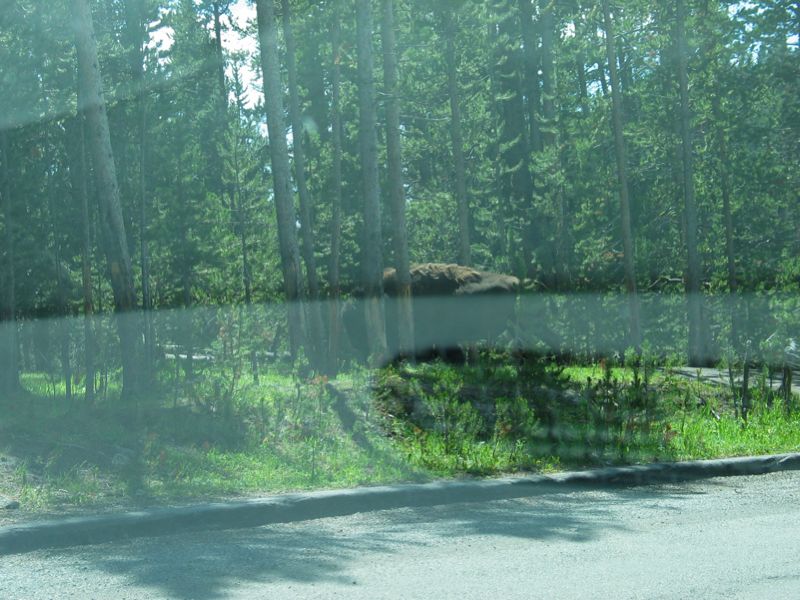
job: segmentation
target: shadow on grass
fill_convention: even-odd
[[[152,405],[135,416],[104,406],[89,409],[69,405],[64,398],[52,399],[25,392],[8,402],[0,401],[0,485],[0,493],[22,499],[23,510],[13,515],[15,521],[103,509],[137,509],[168,504],[223,500],[238,496],[320,488],[403,481],[427,481],[427,474],[404,463],[388,443],[376,443],[363,427],[357,427],[359,418],[346,396],[337,397],[321,429],[314,420],[298,416],[281,424],[281,430],[261,443],[256,426],[247,421],[252,411],[227,417],[197,410],[190,406],[167,407]]]

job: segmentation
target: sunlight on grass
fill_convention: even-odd
[[[43,373],[25,373],[22,380],[25,391],[0,427],[3,437],[2,455],[22,458],[1,486],[0,493],[17,496],[30,510],[185,501],[313,489],[347,487],[470,475],[488,476],[519,471],[543,473],[602,464],[625,464],[800,451],[800,413],[787,411],[781,400],[764,385],[753,388],[753,407],[747,424],[735,413],[730,389],[642,366],[633,368],[616,364],[557,366],[542,360],[511,360],[509,356],[489,353],[475,364],[456,366],[438,362],[387,368],[373,373],[359,368],[330,381],[323,377],[300,379],[288,369],[264,370],[256,381],[222,365],[192,381],[176,380],[174,372],[163,375],[162,383],[132,411],[114,399],[119,383],[110,381],[106,398],[93,407],[82,406],[82,387],[75,385],[73,403],[66,402],[64,384]]]
[[[583,384],[590,378],[594,380],[601,379],[604,375],[604,370],[602,365],[596,364],[597,365],[582,366],[574,365],[566,366],[563,370],[564,375],[574,382],[579,384]],[[632,370],[628,367],[613,367],[611,370],[611,376],[621,382],[630,383],[633,378]]]

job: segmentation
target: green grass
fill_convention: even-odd
[[[392,421],[408,461],[443,476],[468,472],[487,474],[523,470],[540,471],[605,464],[623,464],[696,459],[800,451],[800,413],[788,411],[776,395],[757,385],[750,390],[754,407],[746,423],[737,415],[729,388],[675,376],[669,370],[661,371],[595,365],[560,368],[546,366],[534,373],[536,382],[531,386],[522,379],[523,370],[506,364],[494,369],[489,358],[487,366],[459,368],[441,364],[432,364],[385,374],[383,386],[389,398],[381,400],[391,413],[402,413],[401,398],[415,397],[417,409]],[[496,414],[481,414],[472,407],[489,403],[499,408]],[[512,406],[510,423],[499,409]],[[554,399],[547,396],[547,391],[559,393]]]
[[[771,409],[762,404],[758,405],[746,424],[729,413],[722,415],[719,419],[700,413],[688,414],[685,420],[676,415],[671,422],[671,429],[675,434],[669,445],[669,456],[674,460],[683,460],[754,455],[800,451],[800,413],[795,412],[788,416],[783,405],[778,400]]]
[[[66,400],[63,383],[54,387],[45,373],[26,373],[23,377],[24,394],[8,404],[0,430],[0,461],[6,456],[14,466],[0,481],[0,494],[18,497],[28,509],[40,510],[56,507],[161,502],[198,498],[218,498],[249,494],[352,486],[427,479],[427,473],[408,464],[375,422],[379,415],[369,411],[369,381],[366,373],[350,373],[338,379],[335,386],[350,390],[346,410],[359,417],[350,428],[345,427],[323,380],[301,381],[289,374],[262,373],[257,384],[244,378],[233,385],[230,399],[221,398],[218,384],[226,382],[223,373],[190,387],[166,385],[141,401],[138,418],[120,407],[118,398],[110,395],[108,403],[89,408],[83,407],[80,388],[71,403]]]
[[[604,369],[600,364],[594,365],[571,365],[564,367],[563,374],[571,381],[577,384],[585,384],[587,379],[598,380],[604,376]],[[631,368],[615,366],[610,369],[611,375],[613,378],[626,383],[630,383],[633,379],[633,373]]]
[[[126,506],[324,488],[334,488],[467,475],[487,475],[524,471],[546,472],[603,464],[623,464],[800,451],[800,413],[787,411],[780,401],[757,384],[752,391],[754,407],[746,424],[735,412],[730,390],[660,372],[617,365],[573,365],[562,368],[551,364],[510,360],[506,355],[487,355],[476,365],[458,367],[434,363],[370,372],[359,370],[342,375],[329,386],[325,379],[303,380],[284,368],[262,372],[257,384],[241,370],[220,368],[201,372],[198,381],[189,385],[173,372],[161,373],[161,385],[140,401],[136,410],[121,406],[115,378],[110,381],[108,394],[91,407],[83,406],[81,385],[76,386],[74,400],[67,402],[63,382],[41,373],[24,373],[22,396],[4,403],[0,439],[0,494],[18,497],[27,510],[40,511],[73,507]]]

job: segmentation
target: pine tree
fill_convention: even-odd
[[[640,319],[635,266],[635,262],[628,180],[628,170],[626,154],[626,147],[623,130],[623,102],[617,70],[617,60],[615,48],[614,28],[608,0],[603,0],[603,9],[606,37],[606,46],[611,83],[612,101],[612,113],[619,192],[625,267],[625,282],[629,303],[629,343],[638,349],[641,343]]]
[[[278,56],[277,30],[272,0],[257,0],[258,29],[269,135],[273,185],[284,287],[289,313],[290,344],[292,355],[296,356],[300,346],[306,339],[306,325],[303,305],[304,290],[296,230],[297,219],[291,195],[290,168],[283,107]]]
[[[123,383],[122,394],[124,399],[131,400],[139,394],[141,342],[136,320],[133,314],[136,304],[131,260],[123,215],[112,147],[91,12],[87,0],[73,0],[76,28],[76,43],[78,58],[80,95],[86,104],[78,106],[80,111],[84,111],[89,134],[88,143],[91,153],[102,212],[101,219],[105,234],[104,244],[111,280],[117,317],[117,326],[122,352]]]
[[[381,210],[378,165],[377,120],[376,114],[372,40],[373,24],[371,4],[369,0],[356,0],[359,113],[359,128],[361,171],[364,201],[364,244],[362,248],[362,282],[365,292],[364,304],[370,352],[374,361],[380,362],[385,358],[387,349],[383,305],[383,238],[381,228]]]

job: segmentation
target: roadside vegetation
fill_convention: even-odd
[[[338,378],[337,386],[347,390],[347,403],[335,402],[324,378],[301,380],[287,372],[265,375],[255,382],[237,384],[231,396],[220,390],[219,379],[207,378],[189,387],[182,382],[178,391],[168,383],[141,404],[136,412],[118,410],[119,389],[110,389],[108,406],[83,409],[66,402],[63,387],[54,387],[44,374],[27,374],[23,379],[25,394],[14,402],[25,410],[10,412],[0,427],[0,468],[6,467],[5,479],[0,481],[0,495],[19,497],[22,505],[34,510],[70,505],[84,506],[146,504],[202,498],[221,498],[250,493],[350,486],[420,478],[423,474],[406,464],[368,417],[368,386],[364,372]]]
[[[288,367],[275,366],[255,380],[227,380],[224,368],[208,369],[192,384],[165,376],[160,387],[134,411],[119,411],[118,388],[108,389],[108,404],[87,410],[66,401],[64,385],[40,372],[23,374],[24,397],[16,398],[0,428],[0,495],[18,498],[25,512],[126,507],[324,488],[426,480],[434,478],[530,472],[541,473],[603,465],[697,459],[800,450],[800,402],[771,387],[768,371],[754,375],[747,391],[749,412],[742,414],[742,383],[725,386],[681,374],[669,364],[659,364],[646,354],[607,359],[591,365],[560,365],[548,358],[529,354],[485,351],[465,366],[437,362],[390,366],[377,371],[354,369],[330,381],[326,377],[300,378]]]
[[[758,374],[748,392],[748,413],[742,414],[742,385],[722,386],[700,379],[687,378],[667,365],[658,366],[632,354],[630,362],[607,360],[596,365],[563,367],[534,359],[510,364],[505,355],[488,355],[477,366],[455,367],[439,363],[383,371],[378,399],[411,464],[425,467],[438,474],[478,473],[483,474],[524,470],[543,471],[604,465],[699,459],[794,451],[800,449],[800,418],[796,412],[797,396],[790,398],[770,385],[768,371]]]

